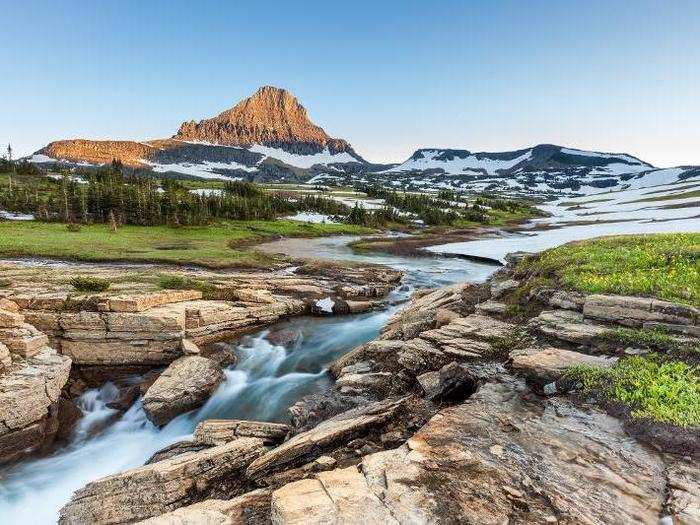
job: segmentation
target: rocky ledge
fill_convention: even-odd
[[[50,266],[38,273],[33,267],[17,263],[1,263],[3,274],[11,284],[0,290],[0,463],[16,460],[25,454],[46,450],[56,436],[68,437],[80,412],[72,401],[86,389],[138,373],[146,373],[142,385],[125,384],[113,408],[125,410],[141,395],[147,416],[157,425],[163,425],[180,414],[202,406],[224,377],[221,369],[236,360],[228,347],[213,344],[263,327],[285,317],[297,315],[336,315],[377,307],[402,278],[400,272],[374,265],[343,265],[308,263],[272,272],[218,272],[203,270],[169,270],[178,282],[193,283],[206,290],[206,295],[193,284],[192,289],[159,289],[144,278],[160,268],[150,267],[128,280],[121,266],[65,264],[54,270]],[[104,293],[79,293],[66,282],[74,275],[119,282]]]
[[[421,292],[389,321],[379,339],[358,347],[335,362],[330,371],[336,382],[325,392],[305,398],[290,408],[290,425],[270,428],[268,423],[217,420],[201,423],[192,441],[180,443],[163,454],[163,460],[89,484],[61,511],[62,523],[122,523],[144,520],[151,524],[214,523],[320,524],[325,523],[591,523],[700,523],[700,436],[697,427],[682,428],[659,423],[654,433],[622,407],[589,395],[567,372],[578,366],[615,367],[618,360],[649,351],[628,341],[617,342],[608,335],[623,326],[663,326],[677,343],[697,345],[698,310],[689,306],[643,298],[578,294],[526,286],[514,279],[511,264],[485,284],[465,284]],[[202,474],[202,464],[210,465],[212,474]]]
[[[70,358],[59,354],[48,346],[48,337],[26,323],[16,304],[7,300],[0,300],[0,463],[16,460],[22,456],[48,446],[58,431],[61,409],[61,392],[68,380],[71,363]]]

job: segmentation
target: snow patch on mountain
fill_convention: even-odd
[[[240,180],[242,177],[232,177],[216,172],[216,170],[238,170],[246,172],[256,172],[257,168],[248,166],[235,162],[218,162],[204,161],[200,163],[180,163],[162,164],[149,161],[143,160],[144,163],[149,165],[154,172],[161,173],[173,172],[208,179],[235,180]]]
[[[258,144],[256,144],[248,148],[249,151],[261,154],[271,158],[276,159],[288,165],[304,169],[308,169],[315,165],[324,165],[336,163],[356,163],[359,161],[347,152],[332,154],[327,147],[322,152],[311,155],[306,155],[291,153],[279,148],[275,148]]]
[[[522,162],[530,159],[531,151],[527,151],[521,155],[511,159],[490,158],[482,154],[472,154],[468,152],[457,152],[446,155],[446,150],[430,149],[416,151],[410,159],[396,167],[386,170],[380,173],[429,170],[434,169],[441,169],[448,173],[455,174],[461,174],[467,171],[474,171],[478,173],[485,171],[489,174],[496,174],[498,170],[510,169]]]

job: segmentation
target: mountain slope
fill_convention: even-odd
[[[506,152],[471,152],[467,150],[445,149],[420,149],[404,162],[374,175],[377,179],[405,189],[417,189],[430,187],[455,189],[460,191],[483,192],[539,196],[553,196],[570,193],[586,193],[619,186],[632,179],[643,178],[650,174],[660,171],[652,165],[628,154],[586,151],[548,144],[543,144],[529,148]],[[695,168],[685,168],[674,174],[681,178],[687,169]]]
[[[474,173],[486,175],[501,175],[540,170],[562,172],[574,170],[581,171],[596,175],[605,175],[638,172],[655,168],[651,165],[627,154],[602,153],[579,150],[546,144],[526,149],[508,152],[493,153],[485,152],[473,153],[466,150],[442,149],[419,149],[405,162],[387,171],[395,172],[437,170],[456,175]]]
[[[128,166],[135,168],[150,168],[158,172],[170,172],[202,177],[244,177],[262,180],[304,180],[314,175],[312,168],[334,166],[339,170],[348,165],[362,165],[366,163],[345,140],[329,137],[322,128],[311,122],[305,109],[290,92],[265,85],[251,96],[213,118],[183,123],[172,138],[140,142],[78,139],[55,141],[38,151],[31,159],[36,162],[64,161],[75,164],[100,165],[118,159]]]

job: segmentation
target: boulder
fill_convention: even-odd
[[[570,367],[578,365],[594,366],[607,368],[612,366],[618,361],[615,357],[594,356],[553,347],[547,348],[530,348],[522,350],[517,350],[511,353],[511,367],[517,373],[523,376],[532,387],[539,391],[549,394],[557,393],[562,388],[557,383]]]
[[[651,298],[596,294],[587,296],[583,308],[583,313],[586,317],[625,325],[638,327],[647,322],[653,322],[677,325],[698,325],[700,318],[700,310],[691,306]]]
[[[507,304],[495,301],[489,300],[475,305],[475,312],[480,315],[502,315],[508,313],[508,306]]]
[[[484,285],[473,285],[466,283],[460,284],[423,292],[415,295],[405,307],[391,317],[382,331],[382,339],[399,339],[408,340],[416,337],[425,330],[435,328],[438,309],[447,309],[462,314],[471,312],[466,310],[473,310],[473,305],[486,299]]]
[[[212,360],[199,356],[185,356],[173,362],[148,389],[142,400],[143,407],[149,420],[158,426],[162,426],[178,415],[201,406],[207,400],[223,379],[223,374],[221,370]]]
[[[591,345],[595,343],[597,339],[609,332],[609,328],[595,324],[584,319],[584,315],[578,312],[569,310],[548,310],[542,312],[536,317],[532,318],[529,323],[529,328],[539,333],[548,337],[569,343],[587,345]]]
[[[372,491],[368,490],[366,480],[356,466],[320,473],[313,479],[305,479],[288,484],[272,493],[271,516],[273,524],[304,525],[309,523],[326,524],[336,523],[391,524],[399,524],[389,509]]]
[[[230,500],[210,499],[181,508],[162,515],[139,522],[140,525],[246,525],[265,524],[269,523],[271,494],[269,489],[259,489],[236,497]]]
[[[364,301],[350,300],[346,300],[345,303],[348,309],[348,313],[355,314],[367,312],[371,310],[375,307],[376,303],[372,301]]]
[[[240,437],[254,437],[262,439],[267,444],[279,444],[284,440],[291,430],[289,426],[285,424],[256,421],[238,420],[212,420],[201,421],[194,430],[194,442],[210,445],[219,445],[231,441]]]
[[[265,450],[262,440],[254,438],[241,438],[229,443],[197,452],[185,453],[167,460],[129,470],[91,482],[74,493],[71,501],[60,510],[59,525],[73,525],[91,523],[129,523],[160,515],[211,497],[232,497],[244,493],[248,487],[241,473],[251,461],[260,456]]]
[[[16,326],[0,328],[0,343],[2,343],[13,353],[26,358],[34,356],[49,344],[48,336],[31,325],[23,322]]]

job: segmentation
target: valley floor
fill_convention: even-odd
[[[295,221],[277,220],[273,221],[245,221],[225,222],[206,226],[173,228],[165,226],[121,226],[113,233],[107,224],[96,224],[80,226],[78,231],[70,231],[66,224],[29,221],[0,221],[0,257],[46,257],[86,261],[120,261],[169,263],[183,265],[191,264],[214,268],[237,267],[262,267],[274,266],[280,260],[270,255],[261,256],[245,246],[278,237],[312,237],[339,234],[364,234],[373,231],[368,228],[345,224],[313,224]]]

